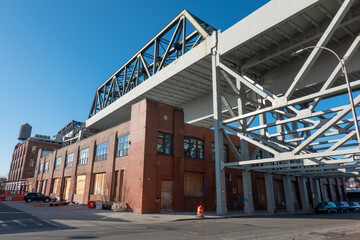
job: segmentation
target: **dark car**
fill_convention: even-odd
[[[324,212],[330,213],[333,212],[337,213],[337,208],[335,204],[335,203],[328,201],[326,202],[322,202],[317,205],[315,209],[315,210],[317,213]]]
[[[41,201],[48,202],[52,199],[51,198],[40,193],[28,193],[24,195],[23,200],[29,203],[33,201]]]
[[[343,201],[337,201],[339,202],[335,202],[336,208],[337,206],[337,211],[340,212],[344,213],[345,212],[350,212],[349,205],[348,206],[347,202]]]
[[[350,202],[348,203],[349,207],[349,210],[352,212],[360,212],[360,204],[357,202]]]

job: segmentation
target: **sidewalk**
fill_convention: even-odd
[[[65,224],[65,221],[80,222],[94,222],[104,221],[111,222],[134,223],[142,224],[147,223],[153,223],[168,222],[192,220],[212,219],[221,218],[229,218],[255,216],[269,216],[266,211],[258,211],[254,214],[245,214],[241,211],[231,211],[226,215],[217,215],[216,212],[205,212],[203,217],[197,217],[195,212],[167,213],[145,214],[141,214],[130,212],[113,212],[109,210],[100,210],[87,208],[87,206],[73,205],[53,207],[49,207],[49,203],[29,203],[21,202],[5,201],[4,204],[22,211],[41,219],[44,219]],[[289,215],[286,211],[277,212],[277,215]],[[297,213],[303,213],[302,211]]]

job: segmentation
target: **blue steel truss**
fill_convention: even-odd
[[[88,118],[90,118],[112,103],[155,74],[196,46],[213,33],[216,29],[185,10],[184,10],[175,18],[149,42],[119,69],[97,89],[95,95]]]

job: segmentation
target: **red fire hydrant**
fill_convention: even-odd
[[[203,206],[201,205],[199,205],[197,209],[197,216],[199,217],[203,217]]]

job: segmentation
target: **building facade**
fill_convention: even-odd
[[[28,189],[32,189],[31,183],[34,176],[36,161],[39,151],[39,149],[43,149],[40,156],[44,156],[51,153],[56,149],[61,148],[61,143],[53,141],[48,138],[41,135],[37,135],[29,138],[23,142],[16,145],[13,152],[10,168],[6,185],[6,191],[13,194],[21,194]]]
[[[55,150],[53,154],[43,157],[39,154],[31,191],[37,191],[67,201],[72,201],[86,204],[89,201],[111,201],[126,202],[134,212],[145,213],[168,211],[180,212],[185,211],[194,211],[198,205],[202,204],[206,210],[216,210],[215,173],[213,149],[214,136],[211,129],[185,124],[182,109],[146,99],[132,105],[131,120],[60,149]],[[273,174],[274,201],[277,209],[286,208],[286,200],[289,195],[295,208],[303,208],[307,203],[311,208],[318,202],[324,200],[345,200],[344,183],[342,179],[304,179],[300,182],[297,176],[290,177],[290,184],[287,189],[284,185],[284,176]],[[226,197],[229,210],[241,210],[244,206],[243,172],[239,169],[226,169]],[[267,209],[267,187],[265,173],[251,171],[251,186],[255,209]],[[234,154],[225,143],[224,154],[226,161],[231,162],[236,160]],[[239,138],[235,136],[230,136],[233,143],[241,152]],[[254,152],[254,147],[250,146],[250,153]]]

